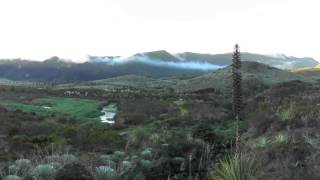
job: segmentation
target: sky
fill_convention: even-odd
[[[84,61],[88,55],[107,56],[117,55],[128,56],[135,53],[159,50],[166,50],[173,53],[187,51],[213,54],[231,52],[235,43],[240,43],[241,51],[265,54],[276,54],[280,53],[300,57],[313,57],[320,61],[320,49],[318,45],[320,41],[319,9],[320,5],[320,0],[190,0],[0,0],[0,59],[7,58],[18,58],[38,60],[43,60],[52,56],[56,56],[77,61]]]

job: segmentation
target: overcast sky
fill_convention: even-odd
[[[299,57],[306,56],[313,57],[320,61],[320,28],[319,23],[320,13],[319,9],[320,5],[319,0],[0,0],[0,58],[24,58],[42,60],[54,55],[75,60],[83,61],[86,55],[129,55],[134,53],[164,49],[170,52],[181,52],[188,51],[204,53],[222,53],[232,51],[234,44],[239,43],[242,51],[267,54],[282,53]]]

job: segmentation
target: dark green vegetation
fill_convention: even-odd
[[[232,101],[231,92],[228,88],[231,72],[229,67],[208,75],[195,77],[179,77],[163,79],[127,76],[106,80],[93,84],[88,83],[85,89],[78,84],[42,89],[23,86],[0,86],[0,161],[0,165],[3,176],[14,174],[21,177],[36,177],[45,171],[48,176],[63,177],[73,174],[78,174],[92,176],[96,179],[140,179],[154,180],[177,179],[196,179],[207,180],[217,176],[228,166],[235,170],[252,171],[253,179],[261,180],[288,179],[299,180],[304,179],[319,180],[319,163],[318,158],[320,147],[319,133],[320,123],[319,118],[320,84],[311,78],[256,63],[244,63],[243,64],[244,108],[242,112],[243,119],[240,123],[242,153],[250,153],[254,159],[240,159],[242,162],[234,162],[231,156],[227,164],[219,164],[234,149],[235,125],[232,113]],[[102,107],[111,103],[117,104],[116,124],[97,123],[96,119]],[[226,84],[224,88],[218,89],[224,85],[215,76],[219,77]],[[80,93],[68,94],[68,91],[75,91]],[[258,169],[249,168],[258,164]],[[24,164],[27,169],[22,168],[20,164]],[[48,105],[51,109],[41,108]],[[136,85],[133,79],[138,79]],[[202,82],[203,77],[208,78]],[[99,87],[100,82],[104,88]],[[165,84],[162,88],[161,83]]]

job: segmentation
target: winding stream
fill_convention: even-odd
[[[114,121],[115,114],[116,116],[117,109],[116,104],[110,104],[106,106],[101,110],[102,114],[103,112],[104,114],[100,116],[100,119],[102,123],[107,123],[112,124],[116,121]]]

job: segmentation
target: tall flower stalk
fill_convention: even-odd
[[[241,80],[241,60],[240,49],[238,44],[236,44],[234,49],[233,56],[232,72],[233,84],[233,114],[235,118],[236,122],[236,133],[235,146],[235,150],[236,154],[239,154],[240,152],[240,131],[239,133],[240,125],[240,115],[242,103],[242,99]]]

